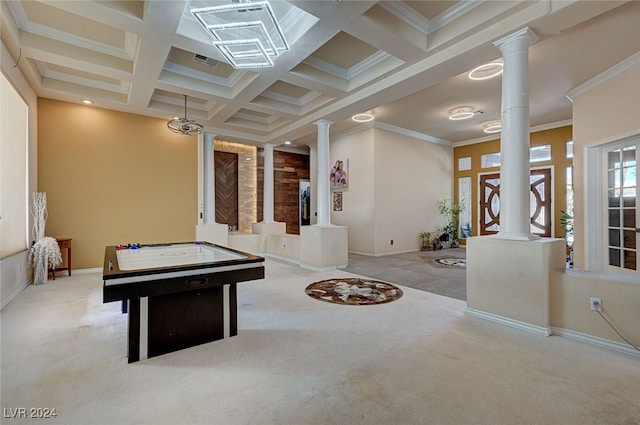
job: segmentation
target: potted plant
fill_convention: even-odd
[[[443,233],[441,239],[445,241],[450,241],[452,247],[458,247],[459,235],[458,231],[460,215],[463,209],[462,204],[454,203],[448,199],[439,200],[439,211],[447,220],[447,225],[443,227]]]
[[[418,235],[420,239],[421,243],[421,251],[424,251],[429,249],[430,248],[430,244],[431,232],[421,231]]]
[[[443,247],[441,237],[442,232],[443,231],[439,230],[431,234],[431,244],[432,250],[436,251],[436,250],[444,248]]]
[[[564,210],[560,210],[562,215],[560,219],[561,228],[565,231],[566,248],[566,252],[567,260],[570,266],[574,265],[573,264],[572,257],[573,233],[573,216]]]

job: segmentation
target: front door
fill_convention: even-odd
[[[551,168],[539,169],[531,170],[530,175],[530,199],[531,221],[531,233],[544,237],[551,237],[551,218],[552,214],[551,205]],[[500,202],[500,173],[492,173],[480,175],[480,211],[479,215],[480,221],[480,235],[496,234],[500,229],[499,224]]]

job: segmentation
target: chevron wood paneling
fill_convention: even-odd
[[[299,154],[274,150],[274,220],[278,222],[286,222],[286,232],[289,234],[300,234],[299,217],[299,179],[310,179],[310,168],[308,155]],[[258,203],[257,220],[262,222],[263,218],[264,161],[264,155],[258,155]]]
[[[214,151],[215,181],[215,219],[217,223],[226,224],[230,226],[238,226],[238,155],[233,153]]]

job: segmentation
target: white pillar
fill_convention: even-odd
[[[506,239],[530,240],[538,237],[531,234],[530,219],[530,172],[529,157],[530,153],[528,75],[528,47],[539,39],[535,33],[527,27],[494,43],[502,52],[504,66],[502,80],[502,113],[500,185],[500,230],[496,237]]]
[[[209,133],[204,133],[204,152],[203,159],[204,163],[203,188],[204,192],[203,207],[203,211],[204,215],[203,220],[203,224],[215,224],[215,180],[214,157],[214,142],[215,134]]]
[[[329,126],[333,123],[327,120],[319,120],[314,123],[318,129],[317,149],[318,153],[318,158],[317,205],[318,211],[317,226],[331,226],[330,213],[330,190],[329,169],[330,165],[329,161]]]
[[[264,177],[263,200],[263,223],[274,223],[274,163],[273,165],[274,158],[273,151],[274,145],[268,143],[264,145]]]

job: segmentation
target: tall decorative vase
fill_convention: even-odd
[[[29,258],[34,267],[34,284],[43,284],[47,282],[48,278],[48,269],[50,264],[54,268],[62,262],[60,250],[56,240],[51,237],[45,237],[45,224],[48,216],[47,209],[47,202],[46,193],[40,192],[36,192],[32,194],[32,203],[33,231],[32,235],[34,243],[30,250]]]

